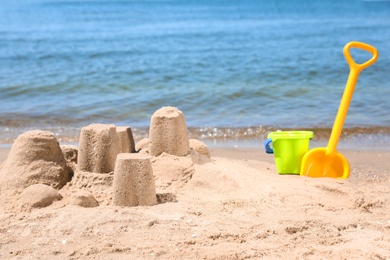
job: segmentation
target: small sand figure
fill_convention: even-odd
[[[119,140],[115,125],[111,124],[92,124],[81,129],[78,156],[78,170],[82,171],[100,173],[108,173],[113,171],[114,169],[116,157],[121,151]]]
[[[151,206],[157,204],[156,192],[154,178],[151,164],[149,156],[143,154],[131,153],[120,153],[117,157],[114,174],[113,186],[114,192],[114,204],[120,206],[139,206],[137,205]]]
[[[189,142],[187,129],[185,120],[184,115],[178,108],[172,107],[163,107],[155,112],[151,118],[151,122],[150,126],[149,135],[150,141],[149,154],[153,156],[158,156],[164,152],[173,155],[180,156],[184,156],[188,155],[189,151]]]

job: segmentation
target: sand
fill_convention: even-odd
[[[150,144],[149,149],[149,153],[154,156],[158,156],[164,152],[170,154],[180,156],[184,156],[188,154],[190,149],[189,143],[188,132],[184,115],[182,111],[175,107],[163,107],[158,110],[152,115],[151,120],[149,134]]]
[[[390,259],[390,151],[341,151],[351,163],[351,176],[348,180],[318,179],[288,175],[278,175],[271,157],[256,149],[226,148],[211,148],[211,161],[197,164],[192,162],[190,156],[178,157],[164,153],[151,161],[156,176],[156,188],[158,204],[154,206],[120,207],[112,204],[112,188],[113,174],[76,173],[71,182],[58,191],[63,199],[54,201],[48,206],[27,209],[21,206],[21,199],[9,200],[2,197],[0,207],[0,259],[223,259]],[[164,166],[181,166],[168,177],[162,170]],[[2,148],[0,152],[0,162],[4,161],[10,149]]]
[[[70,181],[73,175],[73,170],[67,165],[59,144],[56,138],[52,133],[47,131],[33,130],[19,135],[15,141],[8,155],[7,159],[0,167],[0,195],[2,196],[15,194],[19,193],[31,185],[36,184],[45,184],[57,189],[60,189]]]

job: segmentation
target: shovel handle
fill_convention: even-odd
[[[327,153],[328,155],[332,154],[336,152],[336,148],[341,134],[344,123],[352,97],[359,75],[361,71],[374,63],[378,58],[378,52],[375,47],[365,43],[359,42],[350,42],[346,44],[343,50],[345,57],[350,68],[350,71],[342,99],[341,100],[338,112],[336,117],[334,123],[327,149]],[[350,48],[358,48],[371,53],[372,55],[371,59],[361,64],[356,63],[353,59],[350,53]]]
[[[343,52],[351,70],[354,69],[360,72],[361,71],[366,68],[375,63],[378,58],[378,52],[376,48],[368,44],[354,41],[355,42],[350,42],[346,44],[343,50]],[[361,64],[356,63],[352,57],[350,51],[351,48],[358,48],[366,51],[371,53],[372,55],[371,59]]]

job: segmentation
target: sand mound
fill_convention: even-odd
[[[32,208],[41,208],[46,207],[52,204],[54,201],[62,199],[62,195],[55,189],[47,185],[41,184],[36,184],[30,186],[23,191],[19,196],[20,206],[27,209]]]
[[[67,166],[58,142],[52,133],[46,131],[34,130],[25,133],[19,136],[14,143],[11,149],[7,159],[4,163],[0,173],[0,186],[2,191],[9,191],[12,193],[19,193],[31,185],[36,184],[45,184],[51,186],[56,189],[63,187],[72,177],[72,170]]]
[[[76,171],[72,181],[67,184],[62,190],[63,193],[72,198],[74,191],[82,190],[91,193],[94,197],[98,201],[99,205],[107,205],[111,204],[113,193],[112,184],[113,186],[113,172],[107,174],[88,172],[80,171]]]
[[[206,157],[211,158],[210,152],[206,144],[196,139],[190,139],[189,142],[190,148],[197,152],[198,153]]]
[[[194,173],[194,165],[192,161],[191,157],[180,157],[164,153],[159,156],[151,159],[152,164],[153,172],[155,179],[156,188],[165,192],[176,192],[180,188],[184,186],[192,177]]]
[[[95,207],[99,206],[99,203],[98,202],[92,194],[92,193],[89,192],[84,190],[79,190],[72,194],[70,198],[70,202],[71,204],[79,206],[88,208],[91,207]]]

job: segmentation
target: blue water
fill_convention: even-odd
[[[211,129],[215,131],[248,127],[331,128],[350,71],[341,50],[348,41],[362,41],[377,47],[380,56],[376,63],[361,73],[344,127],[390,127],[390,1],[327,0],[247,0],[237,1],[208,0],[90,1],[20,0],[0,2],[0,131],[0,141],[18,131],[45,126],[54,129],[59,133],[95,122],[129,125],[136,128],[147,128],[152,114],[163,106],[176,106],[184,112],[188,127]],[[353,51],[353,56],[359,63],[371,58],[365,51]]]

